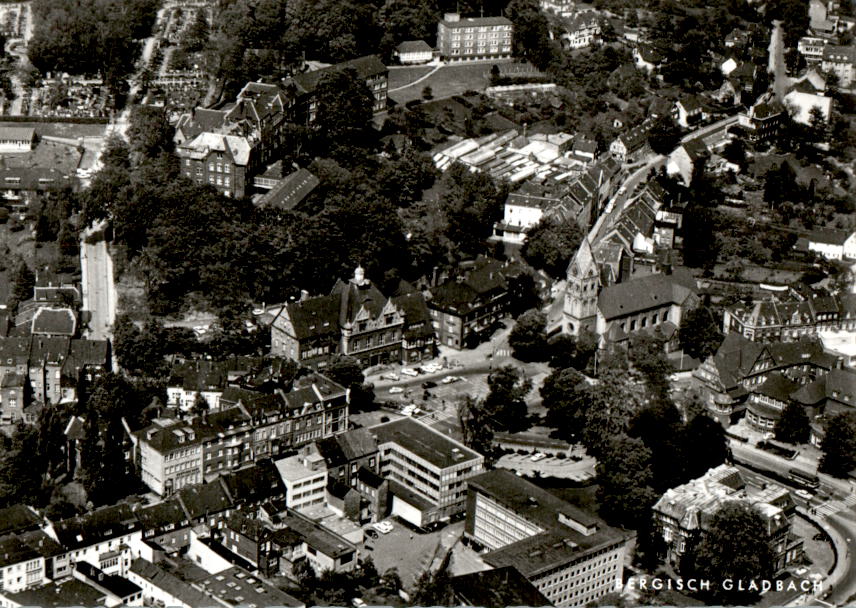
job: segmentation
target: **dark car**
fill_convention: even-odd
[[[379,537],[379,533],[372,529],[369,529],[365,531],[365,535],[369,538],[376,539]]]
[[[437,383],[433,381],[427,381],[423,383],[422,384],[422,388],[425,389],[429,389],[437,387]]]

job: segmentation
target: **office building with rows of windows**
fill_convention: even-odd
[[[397,420],[369,428],[378,443],[380,473],[389,483],[391,513],[419,527],[447,520],[452,516],[463,513],[466,505],[467,479],[483,471],[483,456],[428,426],[410,417]]]
[[[481,551],[484,562],[495,568],[514,567],[557,607],[584,606],[620,588],[628,538],[618,530],[610,527],[597,517],[562,500],[554,495],[506,470],[496,469],[469,479],[464,542]]]
[[[441,59],[445,61],[465,61],[498,59],[511,57],[512,49],[513,25],[511,21],[504,17],[461,18],[458,13],[446,13],[438,25],[437,45]]]

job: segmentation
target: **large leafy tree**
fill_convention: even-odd
[[[668,398],[669,385],[668,376],[675,371],[665,356],[664,341],[661,335],[653,334],[642,334],[632,338],[630,348],[630,358],[634,368],[644,377],[650,396],[655,399],[664,400]]]
[[[493,225],[501,216],[502,206],[506,197],[507,187],[497,185],[488,174],[480,172],[470,172],[464,165],[456,163],[445,173],[441,182],[445,192],[440,201],[440,207],[445,221],[444,236],[448,239],[459,254],[468,255],[479,253],[483,250],[483,240],[491,234]]]
[[[677,408],[670,401],[662,400],[648,406],[638,412],[631,423],[629,432],[631,436],[640,438],[651,453],[652,477],[650,483],[654,488],[661,492],[685,481],[685,462],[684,426]]]
[[[546,424],[555,429],[559,437],[569,441],[574,440],[585,424],[585,416],[588,404],[585,377],[579,372],[572,368],[556,370],[546,378],[540,390],[543,406],[547,409]]]
[[[611,439],[627,432],[633,417],[643,404],[643,397],[624,371],[616,369],[611,369],[602,373],[597,384],[586,388],[588,404],[582,438],[583,443],[592,455],[599,457]]]
[[[316,122],[322,150],[327,151],[327,155],[348,165],[365,155],[362,151],[374,143],[373,131],[369,128],[373,114],[374,95],[353,68],[330,71],[322,77],[315,90],[315,99],[317,103],[317,111]]]
[[[783,442],[796,444],[808,442],[810,434],[810,421],[805,409],[802,405],[795,401],[790,401],[783,410],[780,418],[777,422],[774,429],[776,439]]]
[[[489,375],[487,381],[489,392],[484,401],[484,406],[498,429],[512,432],[527,429],[528,413],[525,398],[532,389],[532,383],[530,379],[526,378],[522,371],[511,366],[503,366]]]
[[[554,279],[560,279],[565,277],[570,260],[584,238],[584,233],[574,220],[558,220],[551,218],[544,218],[529,231],[521,252],[524,259],[533,267],[543,270]]]
[[[856,467],[856,412],[844,412],[831,417],[826,424],[826,432],[821,445],[822,456],[819,467],[819,471],[838,477],[844,477]]]
[[[733,590],[725,590],[720,581],[749,581],[770,580],[774,572],[774,557],[766,531],[767,525],[762,516],[751,504],[739,501],[728,501],[723,504],[714,515],[706,533],[694,552],[694,566],[695,574],[715,582],[713,593],[717,601],[732,605],[750,605],[758,598],[758,592],[738,590],[736,583]]]
[[[700,306],[686,312],[682,319],[678,334],[681,347],[687,355],[703,361],[714,354],[723,340],[723,336],[715,315],[708,307]]]
[[[508,342],[512,349],[515,357],[523,361],[545,361],[549,356],[546,337],[546,316],[535,308],[526,312],[518,318],[514,327],[509,335]]]
[[[492,460],[493,446],[493,440],[496,424],[482,402],[466,394],[457,404],[457,415],[462,434],[463,443],[468,447],[485,456],[485,460]]]
[[[650,486],[653,479],[651,464],[651,452],[640,439],[632,438],[619,434],[609,439],[601,450],[597,464],[598,484],[597,498],[600,506],[599,513],[610,522],[627,528],[638,528],[650,515],[650,510],[658,495]]]

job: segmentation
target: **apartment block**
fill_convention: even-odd
[[[513,24],[509,19],[502,17],[463,18],[457,13],[446,13],[438,25],[437,44],[441,59],[447,61],[465,61],[498,59],[511,57],[512,48]]]

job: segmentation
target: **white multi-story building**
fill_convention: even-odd
[[[584,606],[620,588],[628,538],[619,531],[608,526],[596,517],[560,499],[554,495],[506,470],[497,469],[469,479],[464,542],[483,552],[483,561],[494,568],[513,566],[557,607]]]
[[[463,18],[457,13],[446,13],[438,25],[437,44],[441,59],[447,61],[485,60],[511,57],[512,49],[513,25],[509,19],[502,17]]]
[[[286,488],[286,506],[295,510],[300,511],[325,504],[328,474],[323,458],[319,455],[311,453],[303,456],[297,455],[281,459],[275,463]]]
[[[823,51],[821,67],[824,72],[830,72],[836,74],[839,80],[839,86],[844,87],[850,87],[856,79],[856,46],[847,46],[827,45]]]
[[[388,480],[392,513],[419,527],[445,520],[464,511],[466,506],[466,480],[483,470],[484,457],[460,443],[411,418],[404,418],[370,428],[378,443],[381,475]]]

